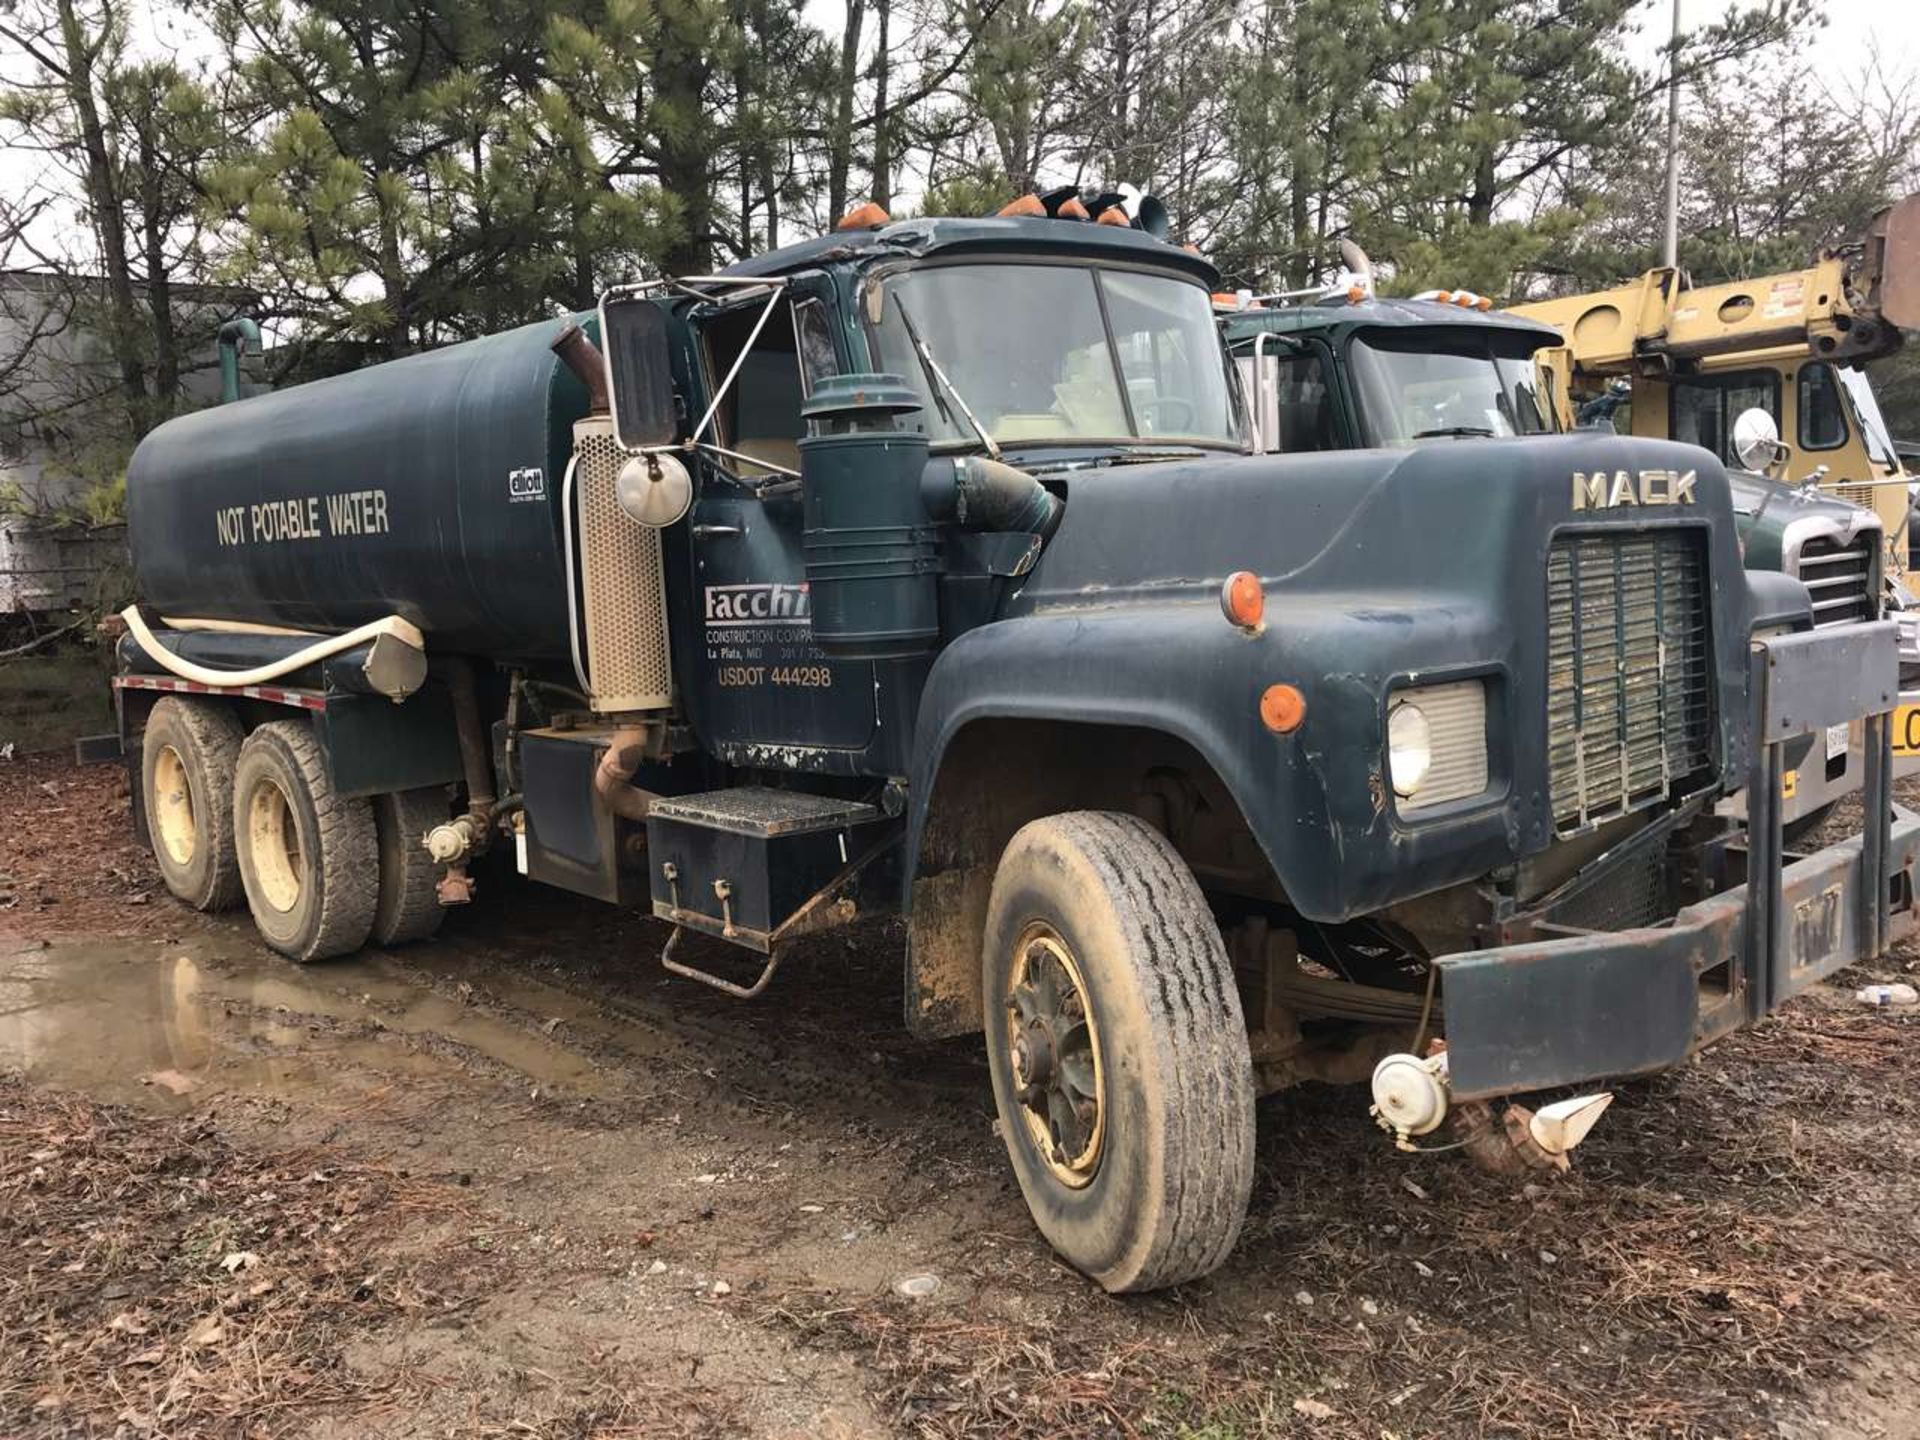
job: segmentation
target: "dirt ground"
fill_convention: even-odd
[[[788,961],[769,996],[745,1005],[660,972],[660,926],[491,873],[433,943],[300,970],[262,950],[242,917],[199,918],[172,903],[129,833],[120,772],[42,757],[0,766],[0,1312],[0,1436],[979,1436],[1779,1436],[1804,1440],[1920,1434],[1920,1014],[1856,1007],[1849,974],[1678,1073],[1625,1086],[1568,1178],[1493,1179],[1453,1154],[1398,1155],[1368,1122],[1363,1089],[1313,1087],[1264,1100],[1253,1209],[1236,1255],[1218,1275],[1168,1294],[1111,1300],[1060,1265],[1033,1234],[1004,1163],[976,1043],[916,1044],[902,1030],[898,935],[885,929],[820,937]],[[1904,952],[1879,968],[1910,979],[1920,962]]]

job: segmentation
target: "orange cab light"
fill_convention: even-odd
[[[1085,221],[1091,218],[1085,206],[1078,198],[1070,197],[1057,207],[1055,214],[1057,218]]]
[[[1102,210],[1097,218],[1097,224],[1127,228],[1131,228],[1131,222],[1124,209],[1116,205]]]
[[[1183,252],[1199,257],[1203,256],[1199,245],[1189,242],[1184,244],[1180,247]]]
[[[1465,307],[1471,307],[1475,302],[1475,297],[1468,293],[1463,293],[1456,297],[1455,303],[1460,306]]]
[[[1438,303],[1444,304],[1451,303],[1453,298],[1452,292],[1446,290],[1442,290],[1434,297]]]
[[[1262,721],[1271,731],[1280,734],[1288,734],[1298,729],[1304,720],[1306,709],[1305,697],[1300,690],[1289,684],[1275,684],[1266,688],[1260,699],[1260,713]]]
[[[1222,611],[1230,622],[1244,629],[1253,630],[1260,626],[1264,615],[1264,593],[1258,577],[1251,572],[1243,570],[1231,573],[1223,584],[1220,597]]]
[[[1488,297],[1483,296],[1478,299],[1477,304],[1477,308],[1482,311],[1489,311],[1493,306],[1493,301]]]
[[[840,219],[835,227],[836,231],[846,231],[876,227],[889,223],[890,217],[887,211],[875,202],[868,201],[856,206]]]
[[[1366,297],[1365,287],[1359,284],[1349,285],[1346,295],[1348,303],[1353,304],[1361,303]]]
[[[1019,197],[1003,206],[996,214],[1003,217],[1031,217],[1046,218],[1047,213],[1044,205],[1037,195],[1029,193]]]

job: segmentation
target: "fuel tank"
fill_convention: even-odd
[[[574,423],[589,409],[586,390],[548,348],[568,321],[555,319],[169,420],[143,440],[129,464],[127,506],[137,592],[143,603],[167,617],[248,621],[329,633],[397,613],[425,631],[431,649],[509,659],[559,659],[569,654],[560,500]],[[594,316],[574,317],[592,333]]]

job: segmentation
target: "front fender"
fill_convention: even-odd
[[[1504,772],[1483,803],[1409,828],[1391,812],[1383,780],[1385,696],[1397,678],[1447,679],[1469,663],[1501,695],[1512,657],[1496,617],[1467,603],[1398,605],[1376,593],[1287,603],[1285,617],[1250,635],[1226,622],[1215,603],[1191,600],[1034,613],[975,628],[950,645],[933,665],[918,715],[910,791],[907,877],[917,875],[929,804],[947,747],[968,724],[983,719],[1026,719],[1145,728],[1176,737],[1201,755],[1229,791],[1293,905],[1311,919],[1333,922],[1365,914],[1393,900],[1455,884],[1548,842],[1544,786],[1513,786]],[[1292,734],[1273,734],[1258,717],[1261,692],[1281,681],[1298,687],[1307,698],[1306,719]]]

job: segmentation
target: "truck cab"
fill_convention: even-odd
[[[1517,405],[1525,355],[1479,320],[1458,326],[1471,373],[1417,374],[1402,445],[1258,453],[1210,303],[1216,272],[1112,196],[1063,192],[990,217],[891,221],[867,207],[835,231],[720,272],[610,290],[596,310],[177,419],[144,440],[127,481],[137,583],[116,681],[139,822],[173,894],[204,910],[242,899],[267,943],[301,963],[421,937],[488,878],[473,863],[499,845],[526,879],[660,919],[663,971],[752,1001],[807,936],[877,918],[901,945],[904,1022],[921,1037],[981,1036],[1007,1159],[1038,1229],[1067,1262],[1115,1292],[1177,1284],[1218,1268],[1237,1242],[1254,1176],[1255,1095],[1309,1080],[1369,1082],[1372,1120],[1403,1151],[1438,1133],[1490,1162],[1563,1167],[1608,1093],[1494,1113],[1493,1100],[1665,1069],[1910,929],[1920,821],[1892,819],[1886,758],[1897,661],[1891,624],[1815,627],[1807,584],[1747,569],[1727,471],[1698,448],[1599,432],[1478,434]],[[1867,766],[1860,832],[1812,855],[1787,855],[1778,803],[1792,747],[1859,720]]]

